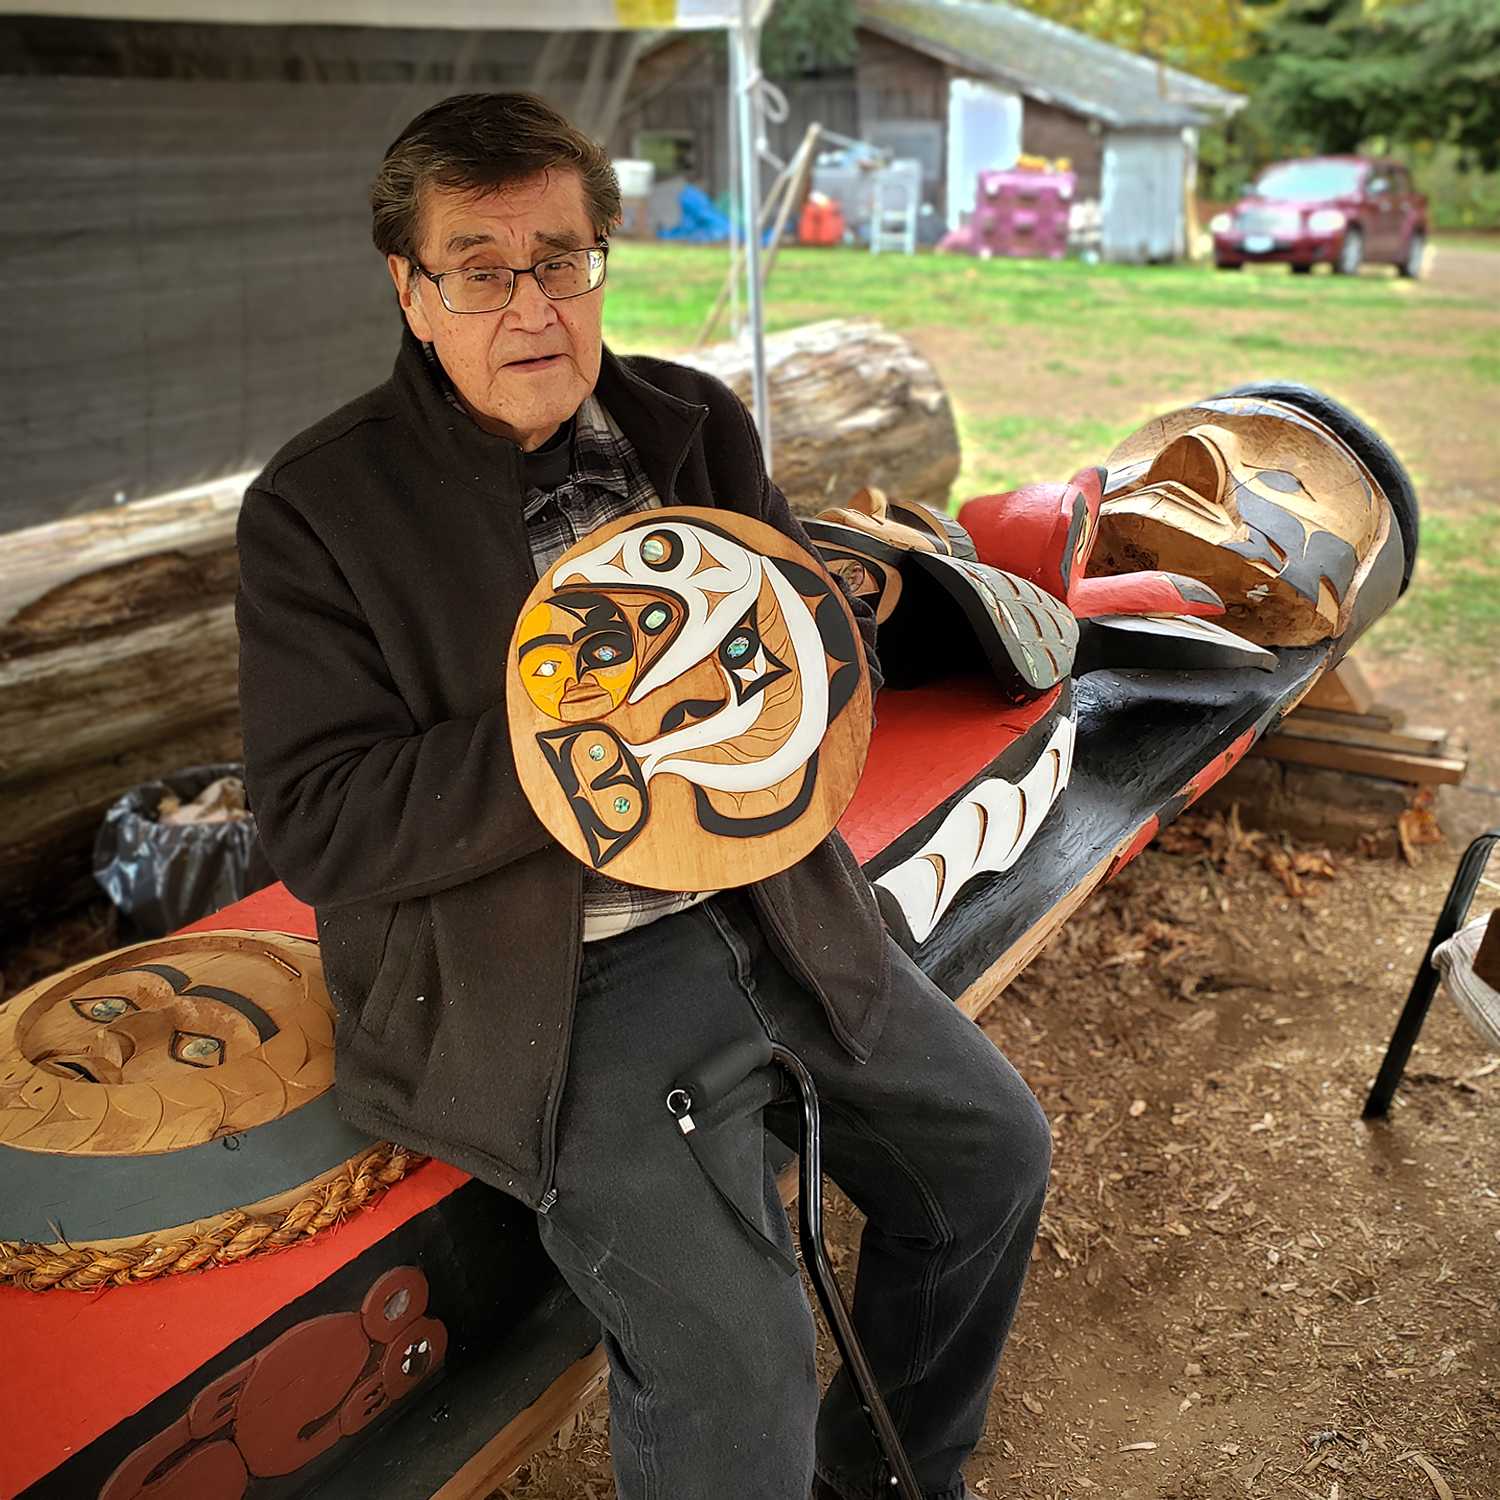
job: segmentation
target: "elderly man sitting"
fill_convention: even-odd
[[[865,1213],[855,1321],[926,1494],[959,1500],[1031,1249],[1048,1173],[1049,1135],[1038,1106],[1010,1065],[887,937],[867,881],[836,834],[785,873],[731,893],[672,895],[625,887],[586,870],[544,830],[518,786],[505,720],[503,652],[538,570],[606,521],[665,504],[723,507],[808,540],[765,471],[754,428],[737,397],[710,376],[660,359],[615,357],[600,339],[609,232],[621,213],[617,183],[605,153],[535,97],[492,94],[453,97],[415,118],[388,150],[372,190],[374,236],[406,322],[392,378],[288,443],[248,490],[239,527],[241,686],[247,777],[262,836],[279,877],[314,908],[337,1022],[337,1095],[352,1124],[451,1161],[535,1209],[543,1245],[602,1325],[611,1368],[612,1450],[621,1500],[803,1500],[812,1492],[852,1500],[887,1492],[880,1459],[849,1381],[840,1373],[819,1408],[812,1319],[801,1285],[764,1252],[791,1248],[765,1151],[765,1129],[795,1140],[793,1105],[755,1077],[705,1120],[719,1187],[698,1167],[661,1102],[674,1079],[709,1053],[758,1027],[803,1055],[822,1093],[828,1170]]]

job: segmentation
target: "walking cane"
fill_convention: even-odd
[[[889,1470],[889,1483],[900,1500],[923,1500],[922,1494],[878,1388],[831,1265],[822,1233],[822,1174],[820,1114],[814,1080],[796,1053],[764,1036],[742,1038],[704,1062],[668,1093],[666,1103],[684,1137],[690,1139],[696,1129],[692,1109],[706,1110],[750,1074],[774,1062],[792,1076],[799,1092],[799,1216],[801,1244],[817,1296],[846,1368],[852,1376],[864,1410]]]

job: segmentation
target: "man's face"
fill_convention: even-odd
[[[486,429],[517,441],[528,452],[544,443],[579,407],[597,383],[601,356],[602,288],[557,303],[544,296],[534,276],[518,276],[509,305],[496,312],[454,315],[445,308],[435,285],[394,255],[387,262],[412,333],[433,348],[469,413]],[[430,189],[424,199],[419,245],[422,264],[432,273],[482,266],[529,267],[554,252],[597,244],[578,174],[560,168],[479,195],[443,189]]]

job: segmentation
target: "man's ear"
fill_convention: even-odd
[[[409,327],[416,338],[425,343],[431,343],[435,337],[426,313],[422,298],[424,279],[405,256],[387,255],[387,266],[397,291],[399,301]]]

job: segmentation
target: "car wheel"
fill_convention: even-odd
[[[1398,271],[1401,276],[1410,279],[1419,279],[1422,275],[1426,244],[1424,234],[1416,230],[1410,239],[1404,259],[1398,266]]]
[[[1352,276],[1358,273],[1363,262],[1364,250],[1364,242],[1362,232],[1356,228],[1351,228],[1346,231],[1335,265],[1335,271],[1341,275]]]
[[[1221,270],[1238,271],[1243,269],[1243,262],[1225,261],[1220,260],[1215,262],[1216,269]]]
[[[1310,274],[1313,268],[1310,263],[1291,263],[1291,269],[1292,273],[1302,275]]]

